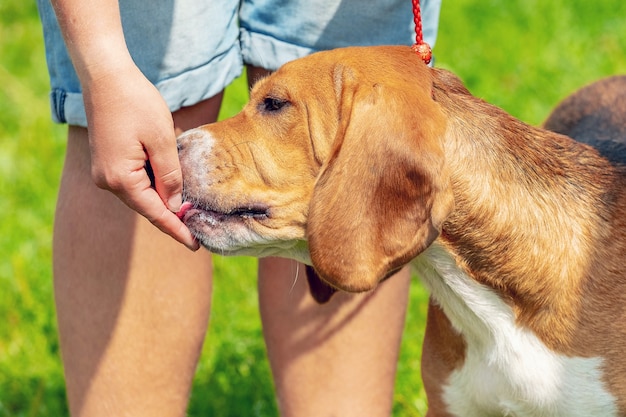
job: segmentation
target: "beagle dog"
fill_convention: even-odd
[[[317,273],[309,279],[316,296],[323,302],[335,289],[354,292],[367,291],[410,262],[431,293],[422,360],[422,375],[429,402],[428,416],[528,416],[573,417],[626,416],[626,174],[620,164],[626,153],[601,155],[595,148],[549,130],[530,126],[470,94],[458,78],[446,70],[427,68],[408,47],[356,47],[317,53],[292,62],[256,84],[246,107],[236,117],[190,131],[179,138],[185,202],[179,216],[206,248],[221,255],[284,256],[305,262]],[[611,95],[612,87],[587,90],[565,102],[545,126],[597,142],[613,142],[622,147],[626,139],[626,76],[614,80],[622,89]]]

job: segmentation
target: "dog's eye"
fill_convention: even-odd
[[[275,112],[281,110],[284,106],[288,104],[288,101],[286,100],[273,97],[268,97],[266,98],[265,98],[262,105],[262,109],[265,111],[270,112]]]

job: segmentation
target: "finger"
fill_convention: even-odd
[[[195,251],[200,247],[197,241],[186,226],[176,215],[165,206],[161,198],[154,189],[150,187],[150,182],[144,170],[134,172],[135,175],[144,177],[133,190],[125,194],[119,196],[128,206],[146,218],[159,229],[190,249]]]
[[[178,156],[178,152],[175,138],[173,134],[171,139],[161,143],[160,146],[147,149],[148,156],[154,177],[154,184],[156,191],[169,210],[173,212],[179,211],[182,201],[182,188],[183,184],[182,173]]]
[[[143,193],[141,204],[134,209],[145,217],[160,230],[169,235],[190,249],[195,251],[200,247],[198,242],[185,225],[177,216],[164,205],[159,195],[154,190],[150,188]]]

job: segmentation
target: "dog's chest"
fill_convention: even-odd
[[[434,245],[413,262],[418,273],[446,314],[452,324],[464,337],[466,344],[465,358],[461,367],[453,371],[445,381],[441,381],[444,401],[453,415],[466,417],[505,416],[523,417],[528,416],[574,417],[581,416],[613,416],[617,414],[614,397],[607,391],[602,380],[602,359],[570,357],[551,351],[530,331],[517,326],[512,309],[498,297],[496,293],[474,281],[457,268],[451,256],[440,246]]]

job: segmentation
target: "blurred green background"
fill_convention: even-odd
[[[3,0],[0,4],[0,406],[0,416],[67,416],[54,315],[50,267],[52,222],[57,188],[63,159],[65,127],[50,123],[47,94],[48,86],[41,30],[34,2],[20,0]],[[619,0],[588,1],[584,0],[506,0],[444,0],[438,42],[435,48],[436,64],[452,70],[462,78],[473,93],[505,109],[517,117],[532,124],[540,124],[559,100],[581,86],[608,75],[626,72],[626,2]],[[276,416],[272,385],[257,310],[255,260],[246,258],[217,258],[213,309],[208,339],[198,369],[189,411],[189,416]],[[424,416],[426,406],[419,374],[420,346],[424,324],[426,295],[417,279],[411,289],[411,301],[397,377],[394,416]],[[247,89],[240,79],[227,92],[223,116],[233,115],[247,99]]]

